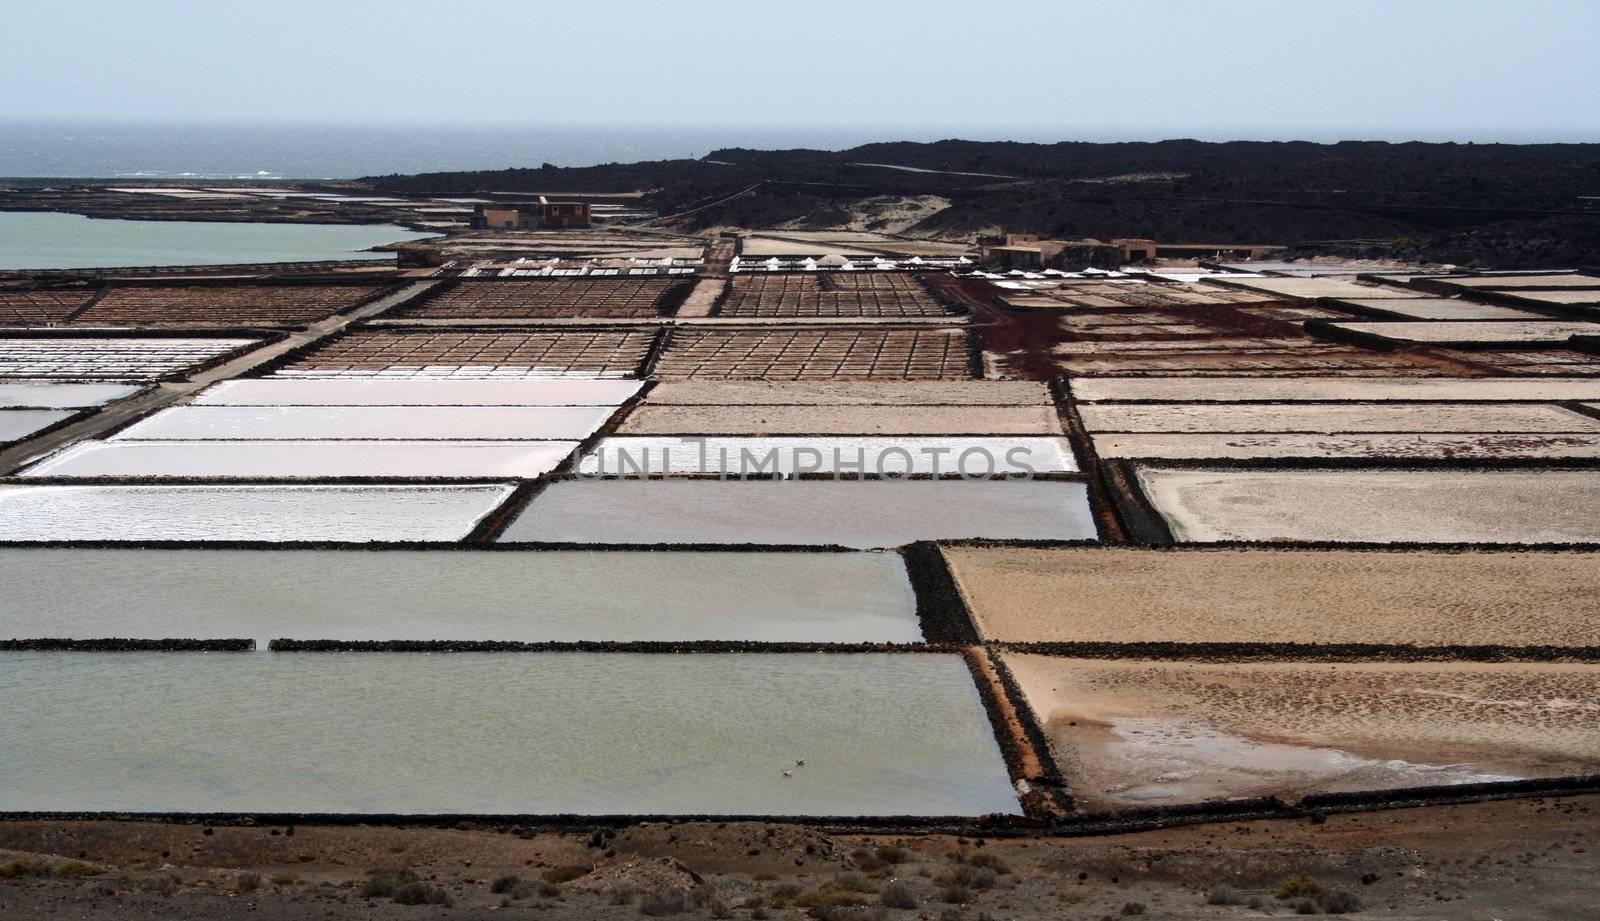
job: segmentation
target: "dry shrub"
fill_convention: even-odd
[[[1011,873],[1011,869],[1002,858],[992,852],[985,849],[964,848],[952,849],[946,852],[946,856],[950,861],[968,866],[987,869],[999,875],[1005,875]]]
[[[53,874],[58,877],[90,877],[103,874],[106,870],[93,864],[78,860],[68,860],[54,866]]]
[[[998,881],[998,874],[993,870],[986,867],[975,867],[964,863],[941,872],[934,877],[934,881],[937,885],[949,887],[960,887],[975,890],[986,890],[994,887]]]
[[[420,881],[414,881],[397,886],[392,897],[395,903],[403,905],[435,905],[445,907],[452,907],[454,903],[450,895],[443,888],[430,886]]]
[[[919,901],[910,886],[901,882],[892,882],[883,887],[880,897],[880,903],[889,908],[908,910],[919,908]]]
[[[874,854],[879,860],[887,864],[896,865],[907,862],[910,858],[910,852],[901,847],[893,845],[885,845],[877,847]]]
[[[15,879],[35,877],[46,875],[47,869],[41,861],[25,859],[14,859],[0,865],[0,879]]]
[[[1362,907],[1358,898],[1352,893],[1346,890],[1332,890],[1315,899],[1318,906],[1322,911],[1328,914],[1342,914],[1360,911]]]
[[[871,908],[844,906],[823,906],[813,910],[811,917],[817,921],[887,921],[888,917],[886,912],[878,908]]]
[[[579,865],[568,865],[547,869],[542,875],[542,879],[547,883],[553,885],[559,885],[587,875],[592,871],[590,867]]]
[[[141,885],[144,890],[165,897],[169,897],[177,892],[179,885],[177,878],[171,875],[162,874],[145,879]]]
[[[856,891],[841,887],[836,880],[797,894],[792,901],[795,906],[803,908],[816,908],[861,906],[866,904],[865,898]]]
[[[1282,880],[1275,889],[1273,893],[1274,897],[1281,900],[1301,898],[1313,899],[1326,894],[1327,889],[1321,882],[1314,878],[1303,874],[1293,874]]]
[[[1208,891],[1204,902],[1209,905],[1240,905],[1245,904],[1247,897],[1245,893],[1229,884],[1219,883],[1213,885]]]
[[[863,893],[876,891],[868,882],[865,877],[858,873],[844,873],[835,877],[832,883],[835,887],[853,892]]]
[[[417,873],[407,868],[383,868],[368,871],[368,877],[360,891],[361,897],[372,898],[392,897],[400,887],[418,881]]]
[[[644,894],[640,901],[640,913],[649,916],[662,916],[682,913],[688,910],[687,899],[683,892],[675,889],[654,889]]]

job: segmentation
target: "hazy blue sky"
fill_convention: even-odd
[[[437,123],[441,121],[835,127],[893,135],[901,127],[949,129],[950,134],[1091,137],[1534,139],[1600,140],[1600,0],[1396,0],[1140,2],[875,2],[868,0],[629,2],[267,0],[255,3],[190,0],[6,0],[0,26],[0,118]]]

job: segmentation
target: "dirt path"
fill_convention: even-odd
[[[1036,919],[1093,919],[1143,916],[1164,919],[1229,919],[1294,914],[1271,890],[1290,874],[1307,874],[1331,890],[1349,891],[1363,908],[1352,916],[1397,919],[1577,919],[1600,914],[1600,878],[1594,871],[1600,839],[1600,798],[1542,799],[1331,816],[1322,821],[1273,821],[1209,825],[1101,838],[970,840],[941,836],[833,836],[804,826],[750,823],[655,823],[599,832],[359,827],[214,827],[144,823],[16,821],[0,824],[0,877],[0,918],[124,919],[473,918],[601,919],[643,916],[645,908],[684,918]],[[37,876],[61,867],[104,870],[95,876]],[[404,907],[383,890],[442,903]],[[864,906],[846,910],[795,904],[856,901]],[[1222,884],[1217,894],[1236,904],[1207,904],[1207,893]]]

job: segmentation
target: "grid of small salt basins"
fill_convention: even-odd
[[[392,317],[406,319],[457,320],[620,319],[641,319],[671,315],[693,286],[691,279],[660,277],[601,277],[581,276],[531,280],[517,279],[458,280],[390,313]]]
[[[961,329],[845,328],[806,329],[781,328],[717,329],[682,327],[670,331],[652,373],[663,379],[761,379],[777,381],[829,381],[958,380],[974,378],[974,355],[967,331]]]
[[[1057,287],[1008,291],[997,298],[1026,324],[1026,348],[1057,371],[1073,375],[1226,376],[1291,373],[1393,376],[1460,373],[1462,366],[1422,351],[1378,351],[1359,343],[1330,341],[1306,333],[1307,321],[1350,319],[1350,314],[1312,302],[1284,303],[1275,292],[1228,288],[1217,284],[1189,284],[1123,279],[1112,281],[1076,281]],[[1013,358],[1003,353],[986,356],[992,370],[1005,372]],[[1250,279],[1235,281],[1333,283],[1339,279]]]
[[[1268,277],[1235,279],[1217,275],[1218,284],[1294,299],[1316,300],[1335,310],[1310,326],[1324,337],[1388,348],[1426,346],[1460,350],[1561,349],[1575,337],[1593,337],[1600,333],[1600,278],[1567,273],[1502,276],[1417,276],[1403,280],[1364,276],[1287,278]],[[1351,312],[1372,319],[1349,318]]]
[[[1587,406],[1600,394],[1600,379],[1580,377],[1484,377],[1118,376],[1072,378],[1065,394],[1069,415],[1091,444],[1115,509],[1118,537],[1101,546],[946,544],[941,552],[981,638],[995,645],[1004,678],[1027,703],[1039,744],[1055,754],[1062,782],[1077,808],[1094,811],[1204,803],[1217,815],[1283,809],[1263,796],[1315,808],[1384,800],[1395,788],[1446,788],[1413,798],[1485,795],[1600,772],[1600,728],[1583,702],[1600,698],[1600,595],[1593,590],[1600,548],[1600,415]]]
[[[221,336],[32,334],[19,331],[0,335],[0,380],[131,381],[155,381],[179,376],[220,362],[260,344],[260,339]]]
[[[938,298],[919,276],[909,273],[854,273],[832,272],[760,275],[736,274],[730,280],[730,286],[714,311],[714,315],[732,317],[810,318],[831,317],[888,318],[937,317],[954,315],[960,311]]]
[[[647,548],[576,533],[530,547],[514,531],[544,516],[543,496],[588,478],[562,472],[531,483],[543,462],[464,480],[423,483],[381,450],[395,436],[461,452],[515,430],[527,444],[561,426],[575,439],[637,390],[637,380],[266,378],[228,381],[93,444],[73,446],[0,487],[0,564],[10,591],[0,606],[0,692],[80,702],[68,712],[0,719],[0,736],[18,766],[0,801],[3,810],[406,813],[974,816],[1020,809],[1010,770],[990,720],[994,689],[973,679],[977,664],[946,644],[962,637],[909,551],[841,552],[856,536],[797,534],[815,548],[695,547],[703,519]],[[1054,493],[998,494],[979,509],[949,482],[973,516],[1004,516],[1008,504],[1050,502],[1057,533],[1094,534],[1081,516],[1082,482],[1053,481]],[[1005,432],[1060,432],[1036,390],[1023,400],[998,388],[999,407],[955,398],[951,407],[994,414]],[[949,532],[926,506],[879,547]],[[343,451],[283,464],[333,432]],[[265,465],[219,468],[212,458],[240,444],[230,463]],[[157,444],[172,452],[161,458],[129,454]],[[44,765],[74,764],[67,778]]]
[[[657,336],[656,331],[594,328],[560,330],[428,327],[424,328],[370,328],[351,331],[283,364],[275,373],[282,377],[497,378],[636,378],[641,372]]]
[[[359,283],[287,282],[248,284],[191,283],[185,284],[120,281],[101,287],[74,286],[51,288],[0,289],[0,327],[195,327],[216,329],[305,325],[351,309],[381,294],[385,287]]]
[[[0,327],[20,327],[49,326],[61,323],[88,303],[94,294],[94,290],[81,287],[54,289],[0,289]]]
[[[264,326],[302,326],[347,311],[381,294],[386,288],[369,284],[283,283],[241,285],[217,284],[140,284],[122,282],[104,288],[86,308],[70,317],[73,326],[116,327],[166,327],[199,326],[217,328]]]

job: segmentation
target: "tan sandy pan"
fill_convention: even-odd
[[[1297,376],[1305,374],[1330,374],[1348,377],[1413,375],[1432,376],[1439,372],[1404,353],[1386,353],[1357,347],[1313,349],[1291,346],[1280,349],[1239,352],[1224,347],[1213,350],[1140,350],[1127,354],[1108,349],[1087,354],[1065,355],[1057,359],[1056,365],[1070,374],[1209,376]]]
[[[1600,288],[1600,276],[1569,274],[1467,277],[1438,279],[1439,282],[1459,287],[1497,290],[1555,288]]]
[[[1138,485],[1179,542],[1252,541],[1256,542],[1491,543],[1531,544],[1600,542],[1600,470],[1451,470],[1357,469],[1335,470],[1191,469],[1142,464],[1137,473]]]
[[[1396,317],[1420,320],[1495,320],[1510,319],[1534,320],[1547,319],[1540,314],[1508,307],[1484,304],[1453,298],[1398,298],[1370,299],[1343,299],[1340,304],[1384,313]]]
[[[695,381],[659,384],[647,395],[648,404],[701,405],[795,405],[818,406],[870,405],[893,406],[922,405],[1048,405],[1052,402],[1048,388],[1044,383],[1016,381],[970,381],[853,383],[849,382]],[[1600,399],[1600,384],[1596,384],[1596,397]]]
[[[1478,552],[1258,549],[1021,548],[949,546],[943,550],[983,637],[1007,642],[1358,643],[1425,645],[1600,645],[1600,553],[1559,551]]]
[[[1226,280],[1226,275],[1207,280],[1229,286],[1290,297],[1309,298],[1404,298],[1425,296],[1418,292],[1396,287],[1359,282],[1350,277],[1325,276],[1321,277],[1263,277]]]
[[[1095,449],[1102,458],[1179,459],[1226,459],[1231,460],[1381,458],[1408,459],[1600,459],[1600,432],[1563,434],[1448,434],[1426,433],[1398,434],[1228,434],[1206,433],[1157,434],[1109,434],[1094,436]]]
[[[1383,321],[1338,323],[1333,326],[1344,331],[1378,337],[1390,341],[1429,344],[1503,344],[1563,342],[1575,335],[1600,335],[1600,323],[1570,322],[1550,320],[1519,321],[1513,320],[1491,320],[1487,321]]]
[[[1569,305],[1600,305],[1600,289],[1575,289],[1573,290],[1551,290],[1547,291],[1521,290],[1514,292],[1515,296],[1523,300],[1543,303]]]
[[[943,406],[939,407],[849,406],[646,406],[632,412],[618,430],[621,435],[668,435],[677,434],[738,435],[820,434],[841,435],[935,435],[946,434],[1057,435],[1063,434],[1055,408],[1048,406]]]
[[[1417,664],[1325,663],[1227,664],[1090,660],[1007,654],[1005,658],[1046,731],[1071,791],[1086,806],[1127,806],[1275,794],[1289,798],[1315,792],[1365,790],[1589,773],[1600,767],[1600,665],[1436,663]]]
[[[1173,404],[1085,405],[1078,409],[1086,429],[1098,433],[1139,432],[1195,433],[1262,432],[1349,433],[1356,432],[1523,433],[1600,432],[1600,420],[1553,405],[1503,405],[1490,403],[1433,405],[1381,404]]]
[[[1072,396],[1079,401],[1198,401],[1221,402],[1279,401],[1548,401],[1600,399],[1600,379],[1577,377],[1481,378],[1352,378],[1301,376],[1289,378],[1210,377],[1083,377],[1071,379]]]

